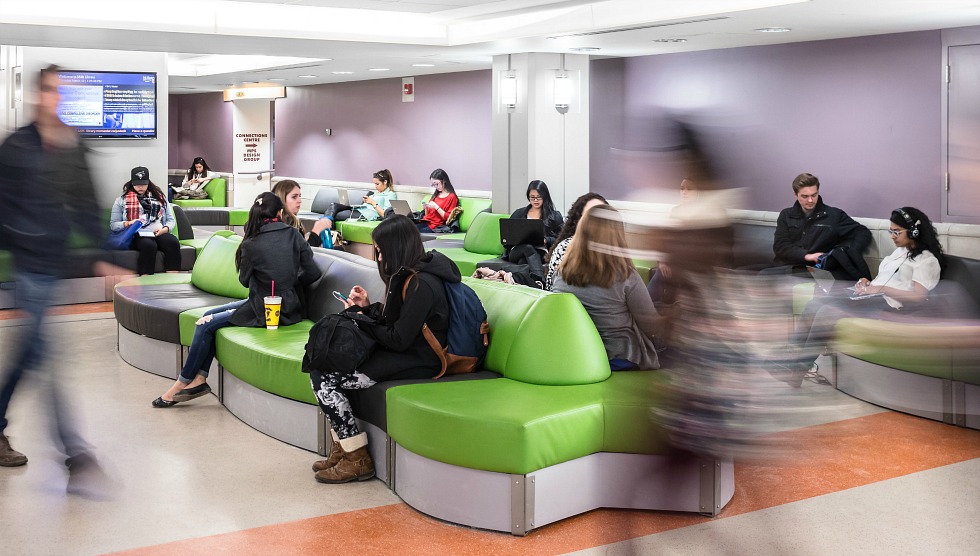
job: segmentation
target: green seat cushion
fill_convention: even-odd
[[[229,226],[244,226],[247,221],[248,217],[249,209],[237,208],[233,208],[229,210]]]
[[[490,343],[483,366],[508,378],[528,383],[548,385],[569,385],[594,383],[606,380],[610,375],[610,368],[601,339],[590,317],[576,297],[567,293],[552,293],[521,286],[464,277],[464,282],[475,290],[486,309],[490,326]]]
[[[943,379],[952,379],[952,364],[953,350],[950,340],[967,332],[972,338],[977,337],[976,328],[959,326],[943,327],[934,323],[925,328],[922,324],[894,322],[863,318],[845,318],[839,320],[835,326],[834,339],[834,350],[877,365]]]
[[[372,233],[374,228],[378,226],[381,220],[374,221],[342,221],[337,223],[337,227],[345,241],[367,244],[369,245],[373,244]]]
[[[13,258],[10,252],[6,251],[0,251],[0,282],[10,282],[14,280],[13,276],[14,272]]]
[[[194,239],[181,240],[178,242],[182,245],[190,246],[195,248],[197,256],[200,256],[202,250],[209,240],[209,238],[196,238]]]
[[[598,385],[552,387],[527,384],[502,378],[501,379],[405,385],[390,389],[386,396],[388,433],[400,445],[415,453],[434,460],[469,468],[504,473],[523,474],[601,451],[603,434],[603,408]]]
[[[301,364],[313,322],[308,319],[298,323],[273,330],[262,328],[239,327],[233,326],[223,328],[217,333],[216,354],[223,368],[245,382],[257,388],[285,398],[316,405],[308,373],[302,373]]]
[[[217,305],[196,308],[181,312],[178,316],[178,323],[180,331],[180,343],[189,347],[192,341],[196,326],[196,321],[203,316],[205,312],[217,306]]]
[[[662,371],[630,371],[612,373],[609,379],[598,384],[604,409],[604,428],[603,451],[625,453],[662,454],[668,453],[670,444],[667,431],[654,422],[651,417],[651,408],[663,402],[666,376]]]
[[[644,283],[648,283],[653,273],[654,269],[656,269],[658,265],[657,261],[653,261],[640,259],[631,259],[634,264]]]
[[[150,285],[181,284],[190,284],[192,279],[191,273],[184,272],[178,273],[161,273],[150,275],[145,275],[124,280],[118,283],[117,286]]]
[[[801,316],[806,305],[813,297],[815,289],[816,283],[811,281],[795,284],[792,288],[793,314],[796,316]]]
[[[211,207],[215,206],[211,199],[173,199],[173,204],[183,207]]]
[[[248,296],[248,291],[238,280],[239,274],[235,264],[235,254],[241,242],[241,236],[225,236],[221,234],[213,234],[196,259],[191,275],[191,283],[200,289],[206,292],[227,297],[242,299]]]
[[[459,232],[457,233],[450,233],[436,234],[436,237],[434,241],[448,240],[461,241],[465,240],[465,232]]]
[[[454,248],[434,247],[433,249],[445,255],[455,263],[462,276],[472,276],[476,268],[478,263],[494,256],[482,253],[472,253],[463,248]],[[427,249],[430,246],[426,245]]]

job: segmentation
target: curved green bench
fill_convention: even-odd
[[[208,199],[175,199],[172,204],[187,208],[196,207],[223,207],[227,206],[226,182],[225,178],[213,178],[204,186],[204,190],[208,193]]]
[[[438,238],[457,239],[462,239],[479,213],[489,211],[492,203],[491,199],[479,198],[459,197],[459,206],[463,208],[463,212],[460,218],[460,233],[446,234],[439,234]],[[338,224],[338,228],[345,240],[350,242],[372,244],[371,234],[374,228],[379,224],[380,220],[374,221],[343,221]]]
[[[443,246],[443,238],[427,244],[434,249],[444,254],[454,262],[463,276],[471,276],[480,262],[503,255],[504,249],[500,241],[499,220],[509,218],[509,215],[483,212],[477,214],[464,237],[462,247]]]

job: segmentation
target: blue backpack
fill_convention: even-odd
[[[442,365],[441,371],[435,378],[439,378],[446,374],[461,374],[473,372],[483,362],[489,342],[489,326],[486,312],[479,298],[473,289],[461,282],[443,282],[449,308],[449,322],[446,347],[442,347],[427,325],[423,324],[422,332],[427,342],[439,357]],[[411,278],[407,278],[403,287],[402,298],[404,300]]]

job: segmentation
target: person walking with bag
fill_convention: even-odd
[[[441,372],[442,364],[440,358],[423,336],[423,325],[427,325],[441,346],[447,344],[449,321],[449,307],[444,282],[461,282],[459,270],[449,258],[435,251],[425,252],[419,231],[408,217],[396,215],[381,222],[372,233],[379,273],[387,288],[384,303],[371,303],[365,290],[359,285],[353,287],[345,304],[346,311],[354,310],[369,318],[358,320],[359,327],[376,341],[375,348],[363,365],[352,373],[310,368],[311,384],[321,409],[330,422],[333,442],[329,458],[313,464],[316,481],[324,483],[341,483],[372,478],[375,474],[373,462],[368,451],[366,433],[359,430],[344,390],[366,389],[380,382],[391,380],[435,378]]]

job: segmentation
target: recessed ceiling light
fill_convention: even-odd
[[[664,43],[682,43],[687,42],[687,39],[681,38],[666,38],[662,39],[656,39],[651,42]]]
[[[424,63],[415,63],[417,64],[412,64],[412,67],[434,67],[434,64]]]
[[[390,71],[390,69],[388,68],[369,68],[368,71],[379,72],[386,71]]]
[[[308,74],[303,74],[305,75],[300,75],[297,77],[302,78],[314,78],[318,77],[316,75]]]
[[[764,33],[779,33],[790,32],[791,30],[790,28],[780,27],[766,27],[762,28],[758,28],[754,30],[757,32]]]
[[[332,74],[337,75],[347,75],[352,74],[355,72],[347,71],[333,71]]]
[[[574,52],[588,53],[589,52],[596,52],[600,50],[600,48],[596,47],[578,47],[574,48],[569,49]]]

